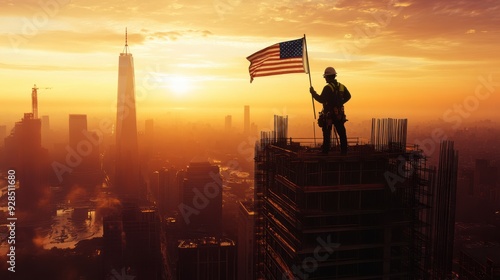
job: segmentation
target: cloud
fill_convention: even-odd
[[[176,31],[164,31],[152,32],[148,32],[146,36],[150,39],[167,39],[173,41],[177,40],[181,37],[206,37],[212,35],[212,32],[211,32],[207,30],[178,30]]]
[[[124,33],[119,33],[107,30],[102,30],[99,32],[89,32],[77,30],[73,31],[65,30],[50,30],[46,31],[40,31],[39,33],[27,35],[22,34],[8,34],[7,37],[12,44],[11,47],[23,50],[28,49],[44,50],[54,52],[63,52],[86,53],[100,51],[116,51],[116,48],[124,43]],[[128,39],[136,44],[140,44],[145,41],[145,36],[140,33],[128,33]]]
[[[351,55],[351,60],[369,61],[371,56],[389,56],[446,61],[458,59],[466,61],[484,60],[491,58],[493,46],[498,42],[500,21],[499,12],[500,3],[494,0],[449,2],[444,0],[372,1],[357,0],[349,1],[314,0],[310,1],[287,0],[283,1],[263,1],[222,0],[206,1],[187,0],[183,1],[93,0],[84,1],[54,0],[67,2],[35,36],[29,37],[21,49],[66,53],[120,52],[123,42],[124,27],[129,27],[129,39],[143,55],[153,55],[155,48],[164,51],[187,51],[204,53],[207,61],[221,57],[220,53],[229,59],[237,59],[227,55],[241,55],[243,60],[248,53],[239,54],[238,51],[253,48],[257,49],[278,42],[307,35],[311,59],[318,59],[335,57],[345,61],[345,55]],[[29,19],[42,9],[37,6],[38,0],[8,1],[5,10],[0,11],[0,19],[14,15]],[[219,44],[218,49],[208,52],[190,44],[194,43]],[[25,67],[14,62],[4,61],[10,65],[1,67]],[[223,45],[228,42],[239,42],[239,46]],[[176,42],[165,46],[164,41]],[[9,35],[1,29],[0,35]]]
[[[116,66],[112,66],[104,67],[100,65],[96,65],[95,67],[91,67],[79,66],[80,65],[73,66],[69,64],[65,65],[58,65],[36,64],[16,64],[0,63],[0,69],[17,70],[45,71],[73,71],[71,70],[80,71],[96,71],[109,70],[111,71],[116,69]]]

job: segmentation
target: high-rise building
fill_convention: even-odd
[[[218,165],[213,165],[206,161],[192,161],[187,168],[182,187],[182,202],[179,208],[180,213],[186,225],[186,228],[189,234],[198,234],[202,236],[220,236],[222,232],[222,180],[219,171]]]
[[[4,140],[7,135],[7,130],[5,125],[0,125],[0,147],[3,147],[4,145]]]
[[[103,216],[103,256],[104,266],[105,272],[116,268],[117,267],[124,267],[123,258],[126,244],[123,232],[123,221],[120,213],[117,210],[116,213],[108,213]]]
[[[250,109],[249,105],[245,105],[244,108],[244,133],[250,133]]]
[[[342,156],[334,152],[327,156],[320,154],[318,149],[311,143],[291,142],[287,136],[286,121],[278,120],[275,133],[262,134],[260,143],[256,145],[254,210],[256,214],[255,225],[255,279],[279,280],[288,279],[451,279],[451,266],[450,244],[454,241],[450,229],[454,224],[454,191],[456,187],[457,156],[452,144],[446,142],[441,145],[442,157],[439,170],[427,167],[425,155],[417,146],[406,146],[406,120],[374,120],[372,124],[372,144],[366,145],[352,142],[348,156]]]
[[[52,131],[50,128],[50,119],[48,115],[44,115],[42,116],[41,117],[41,126],[42,142],[42,146],[46,147],[49,151],[53,149],[54,147],[53,148],[54,141]]]
[[[87,115],[83,114],[69,114],[69,152],[77,154],[80,160],[79,164],[73,167],[67,184],[77,184],[92,187],[99,183],[102,177],[101,175],[99,160],[99,152],[98,135],[94,132],[88,131],[87,124]]]
[[[125,257],[131,264],[136,267],[137,273],[139,279],[159,279],[163,269],[161,256],[160,231],[160,219],[158,213],[153,209],[140,209],[134,204],[125,204],[122,211],[123,227],[123,232],[126,240]]]
[[[253,203],[250,201],[239,201],[238,226],[238,240],[237,244],[238,260],[238,280],[254,280],[254,259],[253,259],[255,247],[254,236],[253,232],[254,226],[255,213],[253,210]]]
[[[50,119],[48,115],[43,115],[42,117],[41,115],[42,129],[42,130],[46,129],[50,129]]]
[[[85,134],[87,131],[87,115],[81,114],[70,114],[69,117],[69,143],[70,147],[76,150],[77,148],[78,143],[84,141],[85,139]]]
[[[197,239],[181,240],[178,249],[178,261],[177,270],[178,280],[232,280],[241,279],[236,277],[236,260],[237,258],[235,242],[227,238],[219,239],[212,237],[206,237]]]
[[[168,168],[162,168],[159,173],[158,207],[162,215],[168,212],[177,211],[180,203],[180,197],[178,184],[177,177],[177,171],[173,166]]]
[[[250,126],[250,134],[256,136],[258,135],[258,128],[257,123],[256,125],[253,121]]]
[[[160,218],[155,209],[144,209],[140,208],[134,203],[125,202],[113,211],[103,218],[104,265],[106,271],[114,269],[118,267],[124,267],[131,270],[127,275],[131,277],[135,276],[139,279],[165,279],[160,276],[166,271],[163,264],[160,239],[161,234],[160,225]]]
[[[137,127],[136,116],[135,91],[134,64],[132,55],[128,49],[127,36],[124,50],[119,57],[118,89],[117,104],[116,133],[116,143],[114,185],[115,192],[119,194],[122,198],[137,199],[142,199],[145,195],[141,178],[139,164]]]
[[[27,211],[22,216],[26,215],[25,220],[30,221],[36,220],[38,214],[42,214],[44,209],[50,206],[49,202],[48,169],[48,151],[41,146],[41,119],[34,119],[32,113],[25,113],[23,119],[15,124],[15,126],[11,133],[5,140],[5,146],[6,156],[9,160],[9,168],[15,171],[16,177],[19,181],[19,190],[16,195],[16,205],[23,205],[23,207],[19,207],[19,211]]]
[[[225,130],[226,132],[230,132],[232,128],[232,117],[231,115],[227,115],[226,117],[225,115]]]

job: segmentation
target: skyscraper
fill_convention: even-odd
[[[69,146],[71,150],[76,152],[81,158],[81,163],[74,167],[71,173],[70,179],[67,183],[71,184],[75,183],[89,187],[92,187],[99,183],[101,176],[99,161],[99,145],[93,141],[89,141],[89,139],[98,139],[97,133],[88,131],[87,124],[87,115],[83,114],[69,114]]]
[[[43,115],[42,117],[41,115],[42,131],[45,129],[50,129],[50,119],[48,115]]]
[[[115,170],[114,189],[120,196],[135,199],[143,197],[139,163],[137,133],[135,98],[134,64],[132,55],[128,50],[127,33],[126,36],[124,52],[120,53],[119,60],[118,87],[116,130],[116,145]]]
[[[220,236],[222,229],[222,183],[218,165],[213,165],[206,161],[192,161],[188,166],[182,188],[182,203],[180,211],[186,224],[189,233],[196,233],[202,236]]]
[[[160,218],[155,209],[138,207],[136,203],[123,202],[118,211],[111,211],[103,218],[104,264],[106,270],[112,270],[118,267],[126,267],[130,269],[130,279],[148,279],[165,279],[160,277],[165,269],[162,265],[160,238]]]
[[[253,229],[254,227],[255,213],[253,210],[253,204],[249,201],[240,201],[238,205],[239,210],[238,219],[238,240],[237,244],[238,262],[238,280],[253,280],[254,272],[254,261],[253,257],[255,252],[254,247],[255,242],[254,241]]]
[[[177,171],[173,166],[168,168],[162,168],[159,172],[158,197],[157,196],[158,206],[161,214],[164,214],[168,212],[177,210],[180,202],[180,197],[178,184],[176,174],[177,176]]]
[[[0,125],[0,147],[3,147],[4,145],[4,140],[7,135],[7,130],[5,125]]]
[[[42,142],[42,146],[47,148],[49,151],[54,147],[52,147],[54,139],[52,139],[52,132],[50,128],[50,119],[48,115],[44,115],[40,117],[41,121],[41,132]]]
[[[76,149],[77,146],[79,142],[85,139],[84,132],[88,131],[87,130],[87,115],[81,114],[70,114],[69,117],[69,143],[70,147]]]
[[[225,130],[226,132],[230,132],[232,128],[232,116],[230,115],[226,115],[225,120]]]
[[[454,191],[456,187],[457,156],[451,143],[443,143],[439,172],[426,166],[426,158],[418,146],[406,146],[406,120],[394,120],[390,119],[372,123],[372,145],[353,145],[348,156],[333,155],[327,156],[319,155],[319,150],[287,140],[286,123],[275,125],[276,133],[264,135],[256,147],[254,208],[256,212],[255,227],[255,279],[279,280],[289,279],[446,279],[451,273],[451,257],[449,244],[453,242],[453,235],[450,230],[454,224]]]
[[[249,105],[245,105],[244,108],[244,133],[249,133],[250,131],[250,109]]]
[[[177,279],[182,280],[240,280],[236,275],[236,260],[237,262],[236,246],[233,240],[225,238],[218,239],[213,237],[204,237],[204,238],[181,240],[179,241],[178,252]]]
[[[48,175],[46,171],[48,164],[48,151],[41,146],[41,120],[33,118],[33,113],[25,113],[23,119],[15,124],[15,126],[11,133],[5,140],[6,157],[10,160],[9,167],[15,170],[19,183],[19,190],[16,196],[16,203],[24,207],[19,207],[20,211],[25,211],[26,219],[32,221],[38,219],[37,216],[43,212],[43,207],[48,207],[48,196],[49,188],[47,180]]]

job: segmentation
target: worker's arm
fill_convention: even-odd
[[[310,92],[313,98],[319,102],[322,103],[324,103],[325,99],[324,97],[326,96],[325,91],[330,90],[329,87],[325,86],[322,91],[321,95],[318,95],[316,91],[315,91],[313,87],[310,88]]]
[[[351,99],[351,95],[347,88],[344,85],[344,91],[343,102],[344,104],[350,100]]]

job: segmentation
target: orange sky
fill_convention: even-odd
[[[313,122],[313,116],[308,77],[305,73],[256,78],[250,85],[246,56],[275,43],[300,38],[306,33],[313,84],[318,92],[325,85],[321,74],[326,66],[334,66],[339,74],[337,79],[347,86],[353,97],[346,107],[348,118],[354,120],[375,117],[407,117],[411,120],[428,119],[443,119],[451,125],[459,118],[463,120],[485,118],[500,120],[497,110],[500,99],[500,54],[500,2],[496,1],[314,1],[253,1],[231,0],[195,1],[39,0],[1,0],[0,5],[0,105],[0,123],[10,126],[22,117],[22,113],[31,111],[31,87],[35,84],[53,89],[39,91],[39,115],[51,115],[51,123],[66,125],[68,113],[84,113],[95,119],[114,115],[116,103],[118,56],[123,49],[125,26],[129,32],[129,46],[135,61],[138,119],[155,118],[181,112],[190,114],[203,113],[203,118],[223,124],[225,115],[232,114],[234,125],[242,125],[243,105],[251,105],[252,116],[263,129],[274,114],[290,114],[290,123]],[[316,112],[322,107],[316,102]]]

